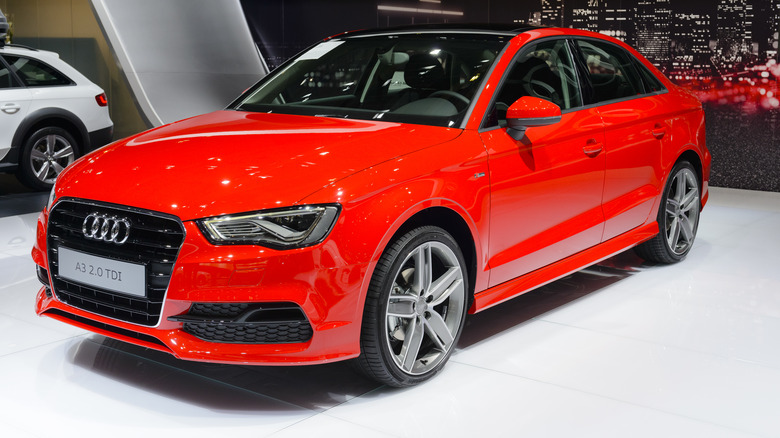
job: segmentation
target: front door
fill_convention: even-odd
[[[489,248],[490,286],[497,285],[565,258],[599,243],[602,237],[604,217],[601,206],[605,167],[605,155],[600,151],[604,143],[604,125],[596,108],[581,109],[582,101],[567,42],[563,38],[541,41],[520,52],[497,94],[494,105],[499,128],[483,130],[481,135],[489,155],[491,202]],[[548,126],[528,128],[523,139],[517,142],[501,127],[506,108],[518,98],[528,95],[549,100],[563,108],[561,122]]]

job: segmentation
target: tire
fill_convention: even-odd
[[[50,190],[60,172],[75,160],[79,152],[76,142],[69,132],[59,127],[45,127],[33,132],[25,141],[22,148],[18,172],[19,179],[30,188],[37,190]]]
[[[685,258],[692,246],[696,235],[701,207],[701,192],[697,173],[693,166],[687,161],[681,161],[676,164],[671,172],[665,188],[657,218],[660,232],[652,239],[636,247],[636,252],[643,258],[649,261],[668,264],[677,262]]]
[[[408,387],[428,380],[440,371],[452,353],[463,329],[469,300],[469,289],[466,265],[460,249],[450,234],[438,227],[424,226],[410,231],[392,243],[380,258],[370,283],[364,311],[361,334],[361,355],[355,360],[357,369],[370,378],[393,387]]]

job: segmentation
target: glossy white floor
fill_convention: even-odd
[[[425,385],[401,391],[380,387],[355,375],[344,364],[291,368],[208,365],[178,361],[167,355],[126,345],[33,314],[33,299],[38,288],[29,254],[37,213],[9,215],[23,210],[31,198],[21,195],[0,197],[0,437],[96,436],[255,436],[479,436],[486,432],[511,436],[602,437],[669,437],[780,436],[780,255],[780,194],[716,189],[703,215],[696,244],[686,261],[674,266],[649,266],[627,253],[471,318],[458,348],[443,373]]]

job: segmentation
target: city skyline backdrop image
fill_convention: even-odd
[[[429,23],[511,23],[584,29],[607,34],[623,41],[635,48],[674,82],[694,92],[703,102],[707,116],[707,141],[713,155],[711,184],[715,186],[759,190],[780,191],[780,112],[778,48],[780,25],[780,0],[530,0],[341,0],[334,2],[311,0],[242,0],[242,5],[253,36],[269,69],[274,68],[292,56],[323,38],[349,30]]]

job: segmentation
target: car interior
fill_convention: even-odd
[[[483,77],[496,57],[499,45],[493,51],[478,44],[464,45],[445,41],[421,42],[413,39],[408,41],[398,41],[384,47],[355,44],[348,50],[335,49],[317,59],[305,59],[289,67],[290,79],[283,84],[272,85],[255,99],[249,98],[246,103],[338,108],[350,110],[367,110],[374,114],[432,117],[449,119],[465,112]]]
[[[565,40],[557,40],[537,44],[520,55],[504,80],[498,93],[495,105],[499,126],[505,126],[506,111],[518,99],[525,96],[529,96],[551,101],[563,109],[568,109],[582,104],[581,96],[577,85],[576,76],[568,58],[567,44]]]
[[[585,41],[578,41],[579,47],[586,59],[589,76],[593,89],[592,101],[601,102],[642,94],[644,89],[636,71],[634,63],[623,53],[617,53],[618,48],[613,49],[613,53],[608,53],[605,49]]]

